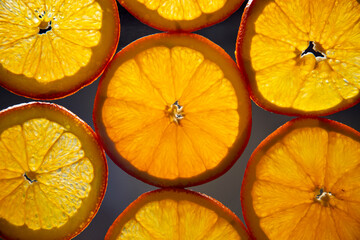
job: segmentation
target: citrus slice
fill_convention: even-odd
[[[177,189],[162,189],[143,194],[126,208],[118,217],[111,226],[106,235],[105,240],[129,240],[138,239],[147,240],[164,239],[181,240],[185,239],[228,240],[239,240],[250,239],[246,229],[238,217],[222,204],[216,200],[202,194],[187,190]]]
[[[221,48],[203,37],[193,34],[173,34],[163,33],[149,36],[135,41],[119,52],[110,64],[100,81],[94,108],[94,118],[95,128],[103,143],[105,150],[112,160],[128,173],[145,182],[159,186],[189,186],[208,181],[224,173],[239,157],[248,141],[251,126],[251,108],[249,96],[235,63]]]
[[[124,7],[134,16],[144,23],[150,26],[163,31],[183,31],[190,32],[213,25],[226,19],[238,9],[245,0],[202,0],[198,1],[194,0],[181,1],[167,0],[119,0],[120,4]]]
[[[251,97],[258,105],[267,110],[288,115],[305,115],[309,116],[326,115],[351,107],[360,101],[360,61],[360,0],[324,0],[320,1],[304,0],[252,0],[246,8],[243,16],[238,35],[236,56],[238,64],[246,76],[251,88]]]
[[[96,136],[90,127],[76,116],[58,105],[46,103],[28,103],[9,108],[0,112],[0,237],[7,239],[32,239],[41,240],[70,239],[81,232],[90,222],[95,215],[104,196],[107,184],[107,165],[105,155],[97,140]]]
[[[50,1],[42,0],[35,1],[23,0],[2,0],[0,4],[0,85],[17,94],[36,99],[54,99],[66,96],[93,82],[102,72],[115,53],[119,37],[120,29],[118,12],[115,0],[54,0]]]
[[[345,239],[358,239],[360,235],[360,140],[360,133],[349,127],[334,121],[323,119],[303,119],[299,118],[289,122],[274,132],[261,143],[253,153],[246,169],[241,192],[241,199],[245,221],[250,231],[256,239],[332,239],[336,240]]]

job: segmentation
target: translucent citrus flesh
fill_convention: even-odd
[[[102,109],[102,119],[109,137],[113,141],[118,152],[136,168],[153,176],[165,179],[188,178],[198,175],[209,169],[215,168],[227,155],[231,147],[239,134],[239,123],[238,102],[235,91],[229,80],[225,78],[223,73],[219,66],[204,57],[199,51],[189,48],[180,46],[171,48],[163,46],[149,48],[139,53],[134,57],[121,64],[114,74],[107,89],[107,96]]]
[[[248,235],[241,223],[236,216],[231,216],[224,206],[215,206],[211,200],[195,194],[186,192],[172,192],[167,189],[162,192],[156,193],[152,192],[147,194],[147,198],[142,198],[142,196],[121,214],[111,227],[105,239],[128,240],[132,239],[151,240],[171,239],[174,240],[188,239],[201,240],[201,239],[214,240],[229,239],[234,240],[249,239]]]
[[[295,109],[303,112],[320,111],[332,108],[348,100],[359,96],[360,80],[360,5],[358,0],[327,0],[321,1],[299,0],[290,1],[278,0],[268,1],[256,1],[246,21],[247,34],[244,43],[249,45],[243,46],[243,54],[246,70],[251,79],[256,81],[253,86],[256,97],[267,104],[271,103],[277,107]],[[322,53],[324,57],[316,57],[311,53],[303,54],[309,45],[310,40],[315,43],[315,51]]]
[[[39,83],[48,83],[62,78],[65,76],[71,76],[77,73],[80,69],[88,64],[92,55],[92,47],[98,45],[101,35],[99,30],[102,24],[102,17],[103,13],[99,4],[94,0],[79,0],[75,1],[67,0],[54,0],[50,1],[44,0],[33,1],[25,0],[5,0],[0,3],[0,62],[4,68],[13,73],[18,74],[22,74],[27,77],[36,79]]]
[[[164,18],[170,20],[192,20],[198,18],[200,15],[212,13],[222,8],[225,4],[227,0],[218,0],[214,1],[210,0],[191,0],[187,1],[165,0],[136,0],[143,4],[147,9],[157,11],[158,14]]]
[[[252,204],[256,215],[260,220],[260,226],[269,239],[356,239],[360,234],[360,196],[359,192],[360,182],[360,142],[341,133],[318,127],[304,127],[293,130],[280,139],[260,156],[256,168],[256,178],[253,184],[251,194],[253,200]]]
[[[2,132],[0,136],[0,209],[0,217],[17,226],[25,225],[32,230],[57,228],[65,224],[71,216],[75,214],[82,204],[82,199],[87,197],[91,189],[90,183],[92,182],[94,175],[93,165],[85,155],[78,138],[57,123],[41,118],[27,120],[24,124],[11,127]]]

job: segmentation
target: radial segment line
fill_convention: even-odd
[[[141,222],[142,221],[138,221],[136,218],[136,214],[133,219],[134,219],[134,221],[138,223],[153,239],[156,239],[152,234]],[[126,224],[125,222],[124,226]]]
[[[295,156],[293,155],[289,149],[289,147],[285,144],[281,142],[282,145],[285,146],[286,149],[288,154],[292,157],[289,158],[292,159],[294,163],[296,163],[300,168],[303,172],[306,176],[307,175],[310,180],[313,184],[315,186],[316,186],[315,182],[314,182],[309,173],[307,173],[302,165],[297,161]]]
[[[50,34],[46,34],[48,37],[49,42],[51,46],[53,52],[59,63],[60,68],[62,72],[64,75],[65,76],[66,76],[65,72],[61,63],[62,62],[57,53],[57,51],[56,51],[54,46],[53,45],[53,41],[52,43],[53,39],[50,36]]]
[[[66,15],[66,19],[70,19],[73,15],[81,11],[85,8],[96,3],[97,2],[93,1],[85,5],[83,5],[80,9],[79,7],[78,11],[74,11],[74,12],[67,16]],[[72,8],[71,3],[69,7],[70,8]],[[78,1],[73,1],[76,2]]]
[[[153,152],[152,156],[151,161],[148,166],[150,166],[145,170],[148,172],[155,159],[155,157],[154,159],[155,154],[159,148],[165,133],[169,127],[170,125],[169,123],[163,131],[161,135],[160,139]]]
[[[32,170],[31,169],[29,165],[29,158],[27,148],[28,150],[27,146],[27,142],[24,134],[24,130],[23,125],[20,125],[21,129],[21,134],[23,138],[24,142],[24,149],[25,147],[24,151],[26,156],[26,162],[28,169]]]
[[[141,103],[133,100],[127,100],[123,98],[121,98],[111,97],[107,96],[107,99],[112,99],[123,102],[126,102],[126,104],[129,104],[130,102],[130,106],[132,104],[143,107],[144,106],[146,106],[146,108],[150,108],[157,111],[161,111],[161,112],[165,109],[163,108],[157,108],[150,104],[146,104],[149,102],[145,101],[143,102],[145,103]]]
[[[26,171],[23,167],[21,163],[16,159],[12,153],[8,148],[4,142],[0,139],[0,140],[3,144],[4,147],[7,151],[18,164],[24,172]]]
[[[283,14],[283,15],[287,17],[287,18],[296,29],[301,32],[305,34],[309,34],[298,27],[289,16],[289,15],[286,14],[286,11],[283,10],[279,4],[275,1],[274,2],[278,7]],[[304,39],[300,39],[298,40],[302,40]],[[290,2],[289,4],[291,4]]]
[[[225,145],[225,148],[229,149],[229,148],[226,144],[225,142],[221,141],[214,135],[205,129],[204,128],[193,121],[189,119],[186,119],[189,121],[199,128],[202,131],[206,133],[219,143],[221,143],[224,147]]]
[[[174,68],[172,63],[173,63],[172,59],[173,59],[172,49],[169,49],[170,51],[169,50],[170,54],[170,65],[171,65],[170,69],[172,78],[173,92],[175,97],[177,96],[176,92],[177,94],[175,83],[174,77],[175,77],[173,68]]]
[[[303,216],[300,218],[299,219],[297,223],[295,225],[294,223],[294,227],[290,232],[290,233],[288,237],[288,240],[293,240],[292,235],[294,234],[295,230],[298,226],[301,221],[306,217],[313,203],[311,204],[307,204],[309,205]]]
[[[331,207],[333,207],[344,213],[345,215],[349,217],[355,221],[360,225],[360,220],[355,218],[352,214],[347,211],[346,211],[343,209],[341,209],[335,205],[333,206]],[[343,201],[342,199],[341,201]],[[360,203],[359,201],[358,203]]]
[[[62,40],[73,44],[84,48],[91,49],[91,47],[86,47],[82,45],[70,40],[65,38],[60,34],[56,33],[56,30],[55,30],[53,31],[52,31],[54,35],[55,35],[62,39]]]
[[[43,53],[42,51],[43,49],[43,38],[39,36],[36,38],[39,38],[41,41],[40,51],[38,63],[36,67],[36,69],[34,75],[35,76],[38,72],[39,67],[41,62],[41,57]]]
[[[217,219],[216,220],[211,226],[209,229],[210,229],[210,231],[205,232],[205,235],[199,240],[206,240],[209,238],[207,238],[211,233],[211,229],[214,229],[215,227],[218,223],[220,219],[221,219],[219,215],[217,215]],[[225,230],[226,229],[222,229],[222,233],[221,231],[222,234]]]
[[[39,38],[39,36],[36,36],[36,37],[33,44],[32,45],[29,50],[29,51],[27,51],[26,55],[24,59],[25,59],[24,63],[22,67],[22,71],[20,72],[24,73],[25,67],[25,65],[27,61],[30,51],[32,50],[36,44]]]
[[[54,18],[60,10],[61,7],[65,1],[66,0],[62,0],[62,2],[57,6],[60,6],[56,9],[55,10],[54,14],[53,15]],[[46,4],[46,8],[48,5],[49,4]],[[48,12],[48,9],[47,10]]]
[[[309,205],[307,209],[307,210],[304,215],[306,214],[310,207],[312,203],[311,204],[309,203],[301,203],[297,204],[294,204],[296,205],[286,207],[271,213],[266,215],[267,216],[261,217],[258,218],[262,219],[273,216],[274,215],[284,212],[290,209],[292,209],[298,207],[302,205]],[[301,219],[302,218],[299,218],[299,222]],[[295,228],[297,226],[293,227]],[[293,224],[295,225],[297,224]]]
[[[31,188],[33,189],[34,201],[35,206],[38,213],[39,219],[38,217],[40,225],[42,227],[44,226],[42,222],[42,216],[39,209],[39,205],[36,194],[35,189],[35,187]]]
[[[42,189],[40,186],[38,187],[39,189],[44,195],[47,200],[52,203],[59,209],[69,217],[71,217],[71,215],[69,215],[66,211],[62,211],[64,210],[60,207],[62,206],[57,205],[59,204],[50,199],[47,195]]]
[[[181,99],[183,95],[184,92],[189,88],[190,84],[191,82],[192,84],[195,75],[199,70],[200,66],[204,65],[205,64],[203,59],[202,61],[197,67],[193,73],[190,77],[188,81],[187,80],[187,84],[183,89],[182,93],[181,93],[179,98]]]
[[[345,177],[346,177],[346,176],[350,171],[359,167],[360,165],[360,163],[359,163],[351,169],[348,170],[343,173],[335,182],[332,186],[332,187],[336,186],[337,183]],[[353,187],[355,188],[349,189],[351,190],[356,188],[358,187]]]
[[[288,188],[292,189],[296,189],[303,192],[309,193],[313,192],[310,190],[305,190],[295,186],[289,185],[283,184],[285,183],[271,181],[271,180],[264,179],[257,177],[256,179],[261,182],[264,182],[276,185],[278,185]]]
[[[24,184],[24,182],[19,182],[19,185],[6,195],[4,196],[2,196],[4,197],[0,199],[0,203],[7,197],[13,194],[18,188]],[[5,180],[4,178],[3,180]]]
[[[333,0],[333,3],[330,11],[329,12],[328,17],[327,15],[326,21],[323,22],[326,24],[323,24],[323,27],[320,34],[320,38],[322,41],[322,39],[326,25],[327,25],[326,23],[328,22],[328,18],[329,19],[335,5],[336,0]],[[320,11],[322,10],[318,10],[318,9],[315,11]]]
[[[275,38],[272,37],[264,34],[264,33],[259,32],[255,32],[255,35],[259,35],[261,36],[269,39],[272,40],[283,43],[284,44],[289,45],[295,48],[300,52],[302,52],[302,50],[299,50],[297,46],[295,45],[292,44],[294,43],[287,42],[287,41]],[[302,41],[305,41],[303,40],[299,39]],[[250,51],[250,48],[249,49]]]
[[[119,142],[124,140],[124,139],[129,137],[130,136],[134,136],[138,133],[143,131],[143,129],[145,129],[150,126],[162,119],[165,117],[161,117],[157,119],[148,123],[140,128],[131,133],[128,134],[122,137],[114,143],[119,143]],[[117,127],[108,127],[111,129],[117,129]]]
[[[167,103],[160,90],[161,89],[159,89],[155,87],[150,79],[144,71],[142,67],[142,65],[137,58],[137,57],[136,55],[133,59],[135,60],[135,62],[137,65],[140,71],[140,76],[142,79],[146,79],[152,88],[156,90],[156,91],[162,99],[165,105],[166,107],[168,103]]]
[[[190,138],[188,134],[185,130],[185,128],[182,128],[183,131],[186,136],[189,140],[193,149],[195,153],[201,161],[204,167],[204,168],[208,170],[208,169],[205,164],[204,160],[200,155],[198,151],[195,147],[193,140]]]
[[[24,2],[24,0],[18,0],[21,2],[31,11],[33,15],[37,18],[38,15],[37,15],[33,9],[29,7],[27,3]],[[25,17],[26,17],[23,13],[22,15]]]
[[[20,26],[26,28],[28,28],[32,26],[26,25],[25,25],[13,22],[3,21],[5,20],[0,20],[0,23],[10,24],[16,26]],[[34,28],[36,28],[35,26]]]
[[[353,83],[348,80],[340,73],[334,69],[333,68],[329,63],[330,68],[343,79],[344,79],[348,82],[345,82],[349,85],[350,85],[355,88],[359,89],[359,87],[355,86]],[[352,66],[356,66],[356,67],[358,66],[354,65]]]
[[[85,159],[86,158],[85,156],[71,163],[66,164],[56,169],[53,169],[53,170],[41,173],[42,174],[46,174],[51,173],[63,168],[68,167]]]
[[[270,65],[257,70],[255,71],[254,69],[254,72],[261,73],[262,71],[270,69],[275,67],[279,65],[283,65],[285,63],[289,62],[289,60],[295,60],[295,62],[297,57],[292,57],[290,58],[289,58],[283,61],[276,63]]]
[[[337,235],[339,240],[340,238],[341,240],[341,236],[338,231],[339,226],[337,224],[335,220],[334,214],[333,212],[335,211],[330,210],[330,216],[332,221],[333,221],[335,228],[335,232]]]

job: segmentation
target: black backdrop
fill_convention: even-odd
[[[253,103],[252,108],[253,125],[250,140],[244,152],[240,158],[230,170],[222,176],[210,182],[190,189],[204,193],[218,200],[230,209],[243,221],[240,199],[240,190],[244,172],[247,162],[256,146],[268,135],[280,126],[292,118],[292,117],[285,116],[268,112],[260,108]],[[119,214],[133,201],[143,193],[156,188],[140,181],[128,175],[107,158],[109,167],[109,179],[107,191],[105,197],[97,215],[86,229],[74,239],[77,240],[98,240],[103,239],[109,227]],[[241,8],[226,20],[214,26],[203,29],[196,32],[219,45],[235,60],[234,52],[235,48],[236,38],[243,11],[247,1],[245,1]],[[74,94],[63,99],[51,101],[67,108],[89,124],[93,128],[92,114],[94,99],[99,81],[98,80]],[[121,29],[120,39],[117,51],[120,50],[131,42],[139,38],[159,31],[149,27],[140,22],[118,4],[120,17]],[[327,118],[336,120],[360,131],[360,104],[349,109],[326,117]],[[15,95],[0,87],[0,110],[16,104],[33,101],[33,100]]]

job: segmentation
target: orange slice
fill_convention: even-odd
[[[166,0],[119,0],[120,4],[128,10],[133,15],[145,24],[163,31],[183,31],[190,32],[213,25],[224,20],[236,11],[245,0],[201,0],[197,1],[193,0],[182,1]]]
[[[241,192],[241,198],[245,220],[250,231],[256,239],[332,239],[336,240],[347,239],[357,239],[360,235],[360,140],[360,133],[349,127],[340,123],[324,119],[303,119],[299,118],[289,122],[274,132],[259,145],[252,155],[246,170]]]
[[[0,85],[17,94],[36,99],[54,99],[66,96],[93,82],[102,72],[114,54],[118,43],[120,29],[118,12],[115,0],[56,0],[48,1],[42,0],[34,1],[24,0],[20,1],[2,0],[0,6]]]
[[[208,181],[224,173],[239,157],[248,141],[251,122],[251,107],[248,93],[236,64],[221,48],[203,37],[193,34],[170,34],[164,33],[153,35],[137,40],[118,53],[107,69],[100,82],[95,102],[94,115],[95,128],[101,139],[106,151],[113,161],[130,174],[148,183],[159,186],[189,186]]]
[[[90,222],[95,215],[104,196],[107,184],[107,165],[105,155],[97,140],[96,136],[90,127],[76,116],[58,105],[46,103],[28,103],[9,108],[0,112],[0,237],[6,239],[32,239],[41,240],[70,239],[81,232]]]
[[[187,190],[175,189],[162,189],[143,194],[126,208],[118,217],[111,226],[106,235],[105,240],[127,240],[140,239],[145,240],[164,239],[179,240],[186,239],[227,240],[239,240],[250,239],[248,234],[244,226],[237,216],[222,204],[216,200],[205,195]]]
[[[356,0],[324,0],[320,1],[304,0],[295,0],[291,1],[283,0],[254,0],[246,7],[238,35],[236,56],[238,64],[246,76],[251,88],[251,97],[257,104],[267,110],[288,115],[327,115],[351,107],[360,101],[360,60],[360,2]]]

